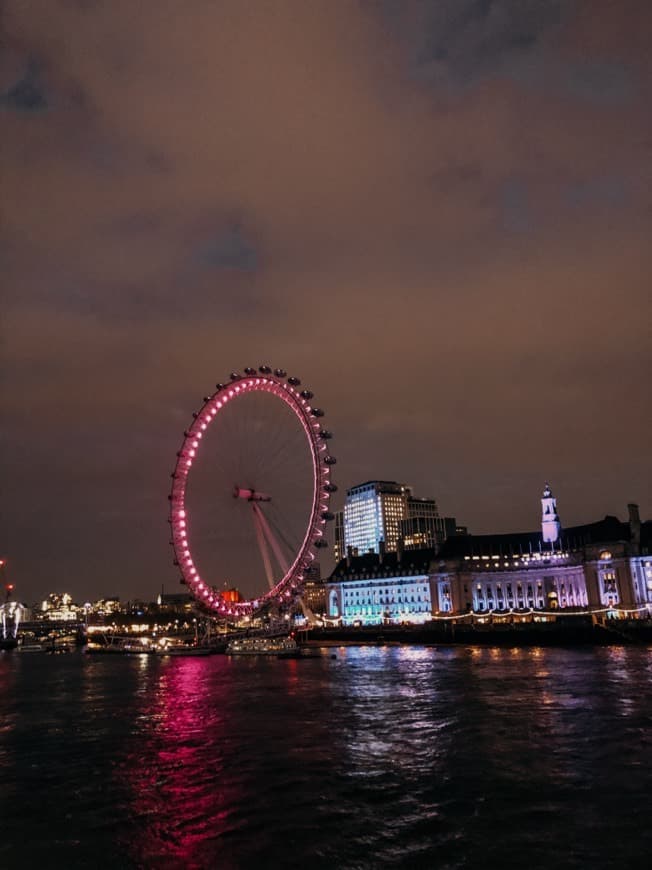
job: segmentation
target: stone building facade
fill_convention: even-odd
[[[405,550],[399,544],[397,552],[350,556],[340,561],[326,585],[327,616],[345,624],[422,623],[434,618],[470,614],[482,615],[541,616],[562,612],[626,612],[631,615],[652,615],[652,522],[641,523],[637,505],[629,505],[626,523],[611,515],[593,523],[562,529],[551,489],[546,485],[542,499],[542,527],[540,532],[450,537],[437,549]]]

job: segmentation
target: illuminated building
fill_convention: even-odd
[[[387,550],[395,550],[399,535],[399,522],[407,516],[406,500],[411,491],[407,486],[391,481],[369,481],[347,490],[344,511],[344,536],[346,547],[351,547],[360,554],[378,551],[380,541],[384,541]]]
[[[193,596],[188,593],[162,593],[158,597],[157,602],[161,610],[167,612],[192,612],[195,602]],[[146,612],[146,607],[142,607],[142,612]],[[225,592],[221,594],[226,594],[226,590]]]
[[[513,611],[579,609],[629,611],[633,614],[652,611],[652,522],[641,524],[636,505],[628,505],[629,522],[620,522],[616,516],[607,516],[598,522],[562,529],[550,491],[546,484],[542,500],[542,532],[456,537],[448,538],[437,554],[434,575],[437,581],[440,609],[461,612]],[[546,540],[557,531],[555,540]]]
[[[51,593],[41,604],[41,609],[40,618],[49,621],[73,621],[78,619],[80,608],[73,601],[69,593]]]
[[[369,553],[355,557],[349,556],[338,565],[326,586],[327,617],[341,621],[343,625],[420,624],[431,620],[433,609],[432,599],[433,585],[430,570],[433,550],[416,550],[404,553],[399,547],[398,553]]]
[[[336,516],[335,551],[336,562],[340,560],[350,548],[353,553],[379,552],[382,541],[386,552],[396,551],[399,539],[403,539],[405,548],[433,547],[443,543],[448,534],[455,534],[455,518],[440,518],[436,500],[429,498],[415,498],[410,487],[393,481],[369,481],[347,490],[342,526],[338,529]]]
[[[221,597],[226,601],[230,603],[239,603],[242,599],[241,595],[238,589],[234,587],[232,588],[226,589],[220,592]]]
[[[100,599],[93,604],[88,604],[84,605],[84,610],[94,614],[104,616],[122,612],[120,598],[117,596]]]
[[[455,518],[424,515],[415,513],[400,521],[399,526],[400,533],[403,539],[405,549],[435,548],[442,544],[449,536],[457,534]]]
[[[491,535],[451,535],[438,547],[408,551],[399,540],[398,552],[359,555],[350,554],[337,565],[327,585],[327,616],[345,624],[418,623],[440,615],[491,614],[527,615],[588,612],[606,615],[652,615],[652,522],[641,522],[637,505],[629,504],[627,523],[611,515],[598,522],[562,529],[549,486],[543,491],[541,531]]]
[[[561,526],[556,506],[556,500],[553,495],[548,484],[546,483],[541,501],[542,505],[542,536],[544,543],[554,543],[559,539],[561,531]]]
[[[403,541],[404,549],[437,548],[449,536],[457,533],[457,526],[455,518],[440,516],[435,499],[414,497],[410,487],[393,481],[369,481],[348,490],[342,515],[336,515],[334,556],[338,563],[348,551],[356,556],[371,552],[379,552],[383,543],[385,552],[396,551],[399,540]]]
[[[313,614],[322,615],[326,612],[326,587],[324,581],[320,580],[310,580],[305,583],[302,593],[302,598],[305,605]]]

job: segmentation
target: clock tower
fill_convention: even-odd
[[[561,526],[557,512],[556,501],[552,493],[548,483],[546,483],[541,500],[542,510],[542,535],[544,543],[550,543],[554,544],[559,538],[561,530]]]

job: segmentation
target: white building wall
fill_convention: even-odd
[[[632,582],[634,601],[637,606],[646,605],[652,611],[652,557],[646,556],[631,557],[629,561],[629,566]]]
[[[435,609],[442,613],[464,611],[469,601],[474,612],[505,611],[535,608],[544,609],[557,609],[585,607],[590,603],[582,565],[556,566],[542,566],[513,571],[472,570],[465,574],[441,572],[437,577],[438,595]]]
[[[366,624],[419,624],[429,621],[432,617],[432,605],[429,578],[426,574],[422,575],[344,580],[329,585],[327,594],[328,618],[341,618],[343,625]]]

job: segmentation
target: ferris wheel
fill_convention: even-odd
[[[335,517],[329,510],[330,495],[338,489],[329,476],[336,461],[327,448],[333,434],[322,425],[323,410],[312,405],[313,393],[302,387],[299,378],[287,376],[286,370],[264,366],[231,373],[228,383],[217,383],[215,393],[206,397],[185,433],[172,476],[169,519],[175,563],[193,596],[213,613],[235,619],[251,614],[268,604],[289,605],[298,594],[321,549],[328,546],[324,533],[325,524]]]

